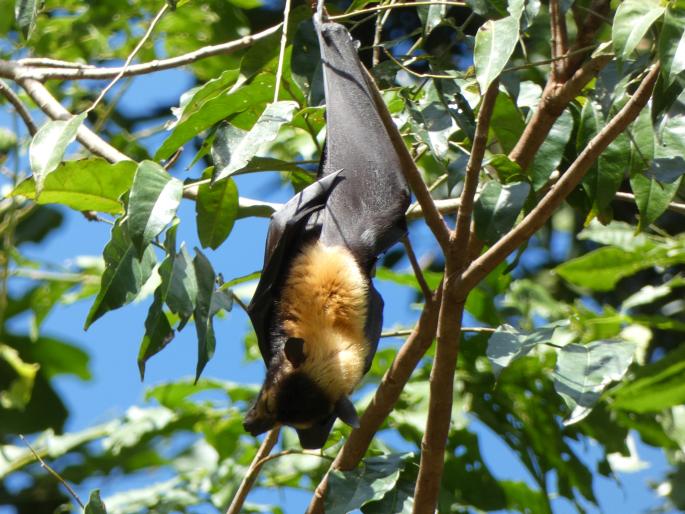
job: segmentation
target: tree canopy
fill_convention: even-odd
[[[238,274],[215,258],[214,250],[232,245],[233,229],[251,218],[267,218],[280,206],[272,192],[297,192],[314,181],[325,134],[325,111],[318,46],[312,23],[312,5],[254,0],[80,1],[0,0],[0,447],[0,504],[31,514],[83,509],[86,513],[199,512],[283,512],[286,508],[250,500],[250,489],[302,489],[312,496],[308,512],[370,513],[503,511],[549,513],[570,505],[579,512],[597,510],[596,477],[621,481],[621,456],[636,461],[634,441],[661,449],[671,469],[654,488],[654,511],[685,510],[685,302],[685,185],[685,3],[647,0],[435,0],[326,3],[330,17],[348,26],[418,169],[411,181],[415,201],[408,210],[409,238],[380,259],[375,280],[408,290],[418,314],[384,330],[384,343],[356,400],[362,416],[358,430],[338,423],[322,452],[302,451],[291,429],[273,430],[261,442],[243,432],[242,419],[257,391],[255,384],[229,382],[202,372],[220,344],[215,326],[244,309],[260,273]],[[89,351],[44,331],[43,323],[59,305],[86,301],[90,307],[82,326],[69,327],[72,337],[135,301],[147,302],[136,360],[140,377],[181,331],[193,333],[198,347],[193,379],[174,376],[147,389],[146,402],[113,419],[76,432],[64,430],[70,411],[53,378],[65,375],[90,380]],[[53,237],[69,249],[63,223],[66,215],[94,224],[110,237],[99,256],[58,261],[35,253]],[[68,487],[99,477],[139,478],[162,469],[167,479],[101,498],[97,488],[79,500]],[[181,70],[189,88],[171,103],[144,99],[134,84],[165,70]],[[502,442],[528,474],[519,480],[500,479],[496,463],[482,458],[485,429]],[[233,336],[237,364],[259,358],[253,330]],[[261,181],[263,194],[246,196],[241,181],[247,173]],[[193,242],[179,238],[179,227],[193,227]],[[594,459],[587,459],[582,444],[592,444]],[[137,108],[122,108],[125,95]],[[262,253],[245,258],[260,264]]]

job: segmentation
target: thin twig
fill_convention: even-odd
[[[374,67],[378,65],[380,61],[380,44],[382,37],[382,31],[383,27],[389,16],[392,11],[388,9],[384,12],[379,11],[376,17],[374,37],[373,44],[373,51],[372,64]],[[398,0],[390,0],[389,4],[391,5],[396,3]]]
[[[279,57],[275,82],[274,103],[278,101],[280,86],[282,75],[284,58],[287,40],[287,34],[289,14],[290,12],[291,0],[285,0],[285,6],[284,6],[282,30],[280,45]]]
[[[451,79],[457,78],[457,75],[450,75],[446,74],[442,75],[438,74],[424,73],[417,72],[409,68],[401,62],[395,58],[389,50],[385,47],[381,47],[388,58],[399,67],[408,73],[419,78]]]
[[[112,67],[82,68],[72,69],[61,67],[48,68],[27,66],[11,61],[0,60],[0,77],[16,80],[21,79],[33,79],[41,81],[52,79],[75,80],[101,80],[115,77],[121,74],[126,77],[147,74],[191,64],[200,60],[218,55],[230,54],[245,48],[278,32],[281,27],[280,23],[261,32],[243,37],[234,41],[203,47],[198,50],[167,59],[155,60],[140,64],[132,65],[127,68],[121,67]]]
[[[164,4],[150,24],[146,32],[132,51],[127,58],[121,70],[103,90],[90,107],[85,112],[92,112],[109,91],[123,76],[133,59],[151,35],[156,25],[167,11],[169,4],[165,2]]]
[[[417,259],[409,238],[408,233],[401,239],[404,246],[415,276],[423,293],[425,299],[432,297],[432,292],[426,281],[420,265]]]
[[[413,331],[413,329],[400,329],[396,330],[385,331],[381,333],[381,338],[404,337],[410,335]],[[485,333],[490,334],[496,332],[496,328],[484,327],[462,327],[461,330],[462,333],[477,333],[475,334]]]
[[[276,427],[269,431],[254,457],[229,507],[225,514],[238,514],[241,510],[245,500],[256,479],[263,464],[263,459],[268,456],[278,440],[280,427]]]
[[[501,73],[506,73],[550,64],[560,60],[565,60],[572,56],[582,54],[595,49],[599,45],[595,44],[589,46],[570,51],[561,56],[549,59],[537,61],[521,65],[512,66],[504,69]]]
[[[359,15],[369,13],[391,9],[420,6],[443,5],[465,7],[468,5],[464,2],[445,0],[434,0],[432,1],[417,1],[392,4],[381,5],[369,8],[362,9],[330,17],[331,20],[340,20],[345,19]]]
[[[617,200],[621,201],[636,204],[636,199],[634,194],[626,192],[617,192],[615,196]],[[680,214],[685,215],[685,203],[677,202],[672,202],[667,205],[667,210]]]
[[[552,79],[558,82],[564,78],[566,64],[559,59],[566,55],[568,43],[565,20],[561,11],[559,0],[550,0],[549,6],[550,16],[550,30],[552,38],[551,44],[552,56],[555,60],[552,67]]]
[[[32,118],[26,107],[18,96],[8,85],[4,80],[0,80],[0,93],[12,104],[16,111],[23,121],[31,135],[35,135],[38,130],[38,128]]]
[[[24,436],[20,434],[19,436],[24,443],[29,449],[35,458],[35,459],[39,461],[40,465],[45,469],[67,489],[70,494],[82,509],[86,508],[83,503],[76,493],[66,480],[59,475],[54,469],[45,462],[29,443]]]
[[[81,63],[77,63],[55,59],[40,57],[36,57],[32,58],[27,58],[19,59],[17,63],[24,66],[49,67],[71,68],[82,69],[93,69],[97,66]]]

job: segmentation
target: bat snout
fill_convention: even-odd
[[[277,421],[271,416],[267,416],[262,413],[255,407],[252,407],[248,412],[243,422],[243,428],[253,436],[256,436],[266,432],[274,427]]]

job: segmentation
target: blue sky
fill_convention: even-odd
[[[185,329],[167,348],[148,363],[145,384],[140,381],[135,363],[149,301],[132,305],[107,314],[86,332],[81,329],[92,299],[81,303],[56,308],[44,323],[43,331],[73,341],[90,353],[93,380],[86,383],[70,377],[59,377],[55,384],[72,413],[66,429],[78,430],[123,414],[129,406],[142,403],[145,388],[151,385],[190,376],[194,373],[196,350],[195,331]],[[638,513],[656,505],[657,499],[647,485],[649,481],[659,482],[667,468],[661,451],[639,443],[640,458],[651,464],[648,469],[633,474],[621,474],[623,489],[608,479],[596,477],[596,490],[604,512]],[[249,383],[260,383],[264,372],[262,362],[244,363],[242,339],[249,323],[245,314],[238,307],[226,318],[215,322],[218,340],[216,352],[202,376]],[[109,238],[110,227],[106,224],[89,222],[79,214],[63,209],[66,216],[64,228],[50,236],[46,244],[25,248],[28,256],[60,263],[80,255],[98,255]],[[268,219],[247,219],[237,222],[229,238],[218,251],[205,250],[213,265],[227,280],[260,269]],[[150,105],[176,104],[181,93],[190,86],[189,76],[184,71],[174,70],[136,78],[122,100],[121,107],[128,112],[137,112],[142,104],[148,109]],[[485,460],[497,477],[531,481],[511,450],[482,424],[473,422],[479,435]],[[408,325],[417,317],[417,312],[407,307],[411,292],[390,283],[377,283],[386,301],[385,326]],[[236,177],[241,195],[275,201],[285,201],[292,192],[283,188],[271,197],[264,196],[278,178],[275,173]],[[250,500],[280,503],[288,514],[301,512],[309,497],[308,493],[288,491],[285,496],[269,491],[255,491]],[[181,225],[178,236],[191,248],[199,246],[194,228],[194,204],[184,200],[180,211]],[[430,240],[425,228],[418,227],[411,234],[418,252],[430,248]],[[140,484],[137,479],[134,484],[124,481],[102,482],[103,496]],[[589,463],[598,458],[598,450],[588,443],[577,447]],[[555,513],[575,512],[567,501],[555,501]],[[0,115],[0,126],[11,128],[12,122],[5,108]],[[154,150],[163,139],[163,134],[144,141]],[[25,288],[27,281],[13,280],[12,288]],[[27,319],[17,321],[17,329],[26,329]],[[198,167],[181,177],[200,175]],[[87,497],[87,487],[78,490],[82,497]],[[181,158],[188,162],[192,157],[189,152]],[[395,339],[382,344],[399,344]],[[0,514],[10,511],[0,508]]]

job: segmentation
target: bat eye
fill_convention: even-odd
[[[284,352],[286,357],[291,364],[296,368],[300,366],[304,362],[306,357],[304,351],[304,340],[300,338],[289,338],[286,342],[284,348]]]

